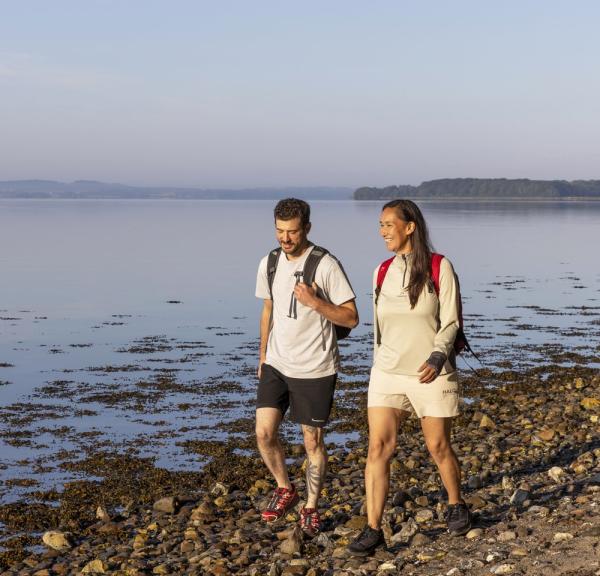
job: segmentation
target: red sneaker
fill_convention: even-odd
[[[272,522],[277,520],[282,517],[285,513],[298,503],[299,496],[293,483],[291,489],[282,488],[278,488],[274,491],[270,501],[266,509],[260,514],[264,522]]]
[[[321,523],[319,513],[316,508],[302,508],[300,512],[300,524],[301,528],[306,535],[310,537],[313,537],[321,531]]]

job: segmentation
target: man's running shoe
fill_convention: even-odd
[[[270,501],[266,509],[260,514],[264,522],[272,522],[277,520],[282,517],[285,513],[298,503],[299,497],[294,485],[292,483],[291,489],[283,488],[278,488],[274,491]]]
[[[367,525],[357,537],[354,541],[349,544],[347,548],[351,555],[363,557],[371,555],[380,545],[385,544],[383,533],[381,529],[378,530],[374,529]]]
[[[303,532],[308,536],[312,538],[321,531],[321,523],[319,513],[316,508],[302,508],[300,512],[300,525]]]
[[[472,515],[466,503],[461,501],[461,502],[452,505],[448,505],[446,516],[446,520],[448,532],[453,535],[464,535],[471,529],[472,521]]]

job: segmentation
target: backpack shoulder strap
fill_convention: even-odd
[[[281,251],[280,247],[273,250],[268,254],[267,261],[267,276],[269,291],[272,299],[273,299],[272,288],[273,283],[276,270],[279,258]]]
[[[440,270],[441,260],[445,257],[441,254],[433,253],[431,255],[431,278],[433,282],[436,293],[439,298],[440,288],[440,282],[439,284],[440,276]]]
[[[315,245],[309,254],[303,268],[303,282],[308,285],[311,286],[314,281],[318,265],[325,255],[329,254],[327,249]]]
[[[395,257],[390,258],[381,263],[378,270],[375,291],[376,301],[377,299],[389,268]]]
[[[378,300],[381,289],[387,273],[389,268],[393,261],[395,256],[388,259],[381,263],[377,272],[376,286],[374,292],[374,303],[376,309]],[[375,310],[375,318],[374,322],[375,326],[375,336],[376,344],[378,347],[381,343],[381,337],[377,313]]]

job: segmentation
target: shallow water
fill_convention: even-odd
[[[3,270],[0,297],[0,366],[0,469],[0,479],[31,478],[46,486],[69,479],[59,464],[88,450],[129,450],[156,457],[159,466],[197,468],[203,457],[186,450],[185,440],[231,437],[227,423],[251,418],[260,302],[253,297],[257,262],[274,244],[271,201],[0,201],[0,264]],[[519,367],[560,362],[598,363],[600,323],[600,273],[595,252],[600,230],[600,203],[508,203],[423,202],[422,206],[437,250],[450,257],[461,279],[467,335],[487,367]],[[313,241],[326,247],[341,259],[355,289],[362,323],[343,350],[350,373],[341,377],[346,381],[366,379],[370,362],[371,282],[373,268],[388,255],[378,234],[379,202],[313,202]],[[4,483],[4,499],[16,497],[21,488]],[[297,432],[288,426],[286,433],[297,441]],[[345,436],[330,435],[329,440],[343,441]]]

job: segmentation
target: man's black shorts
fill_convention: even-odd
[[[290,407],[290,418],[293,422],[318,427],[323,427],[329,418],[336,384],[337,374],[318,378],[292,378],[286,376],[268,364],[263,364],[258,387],[257,402],[257,408],[278,408],[283,416]]]

